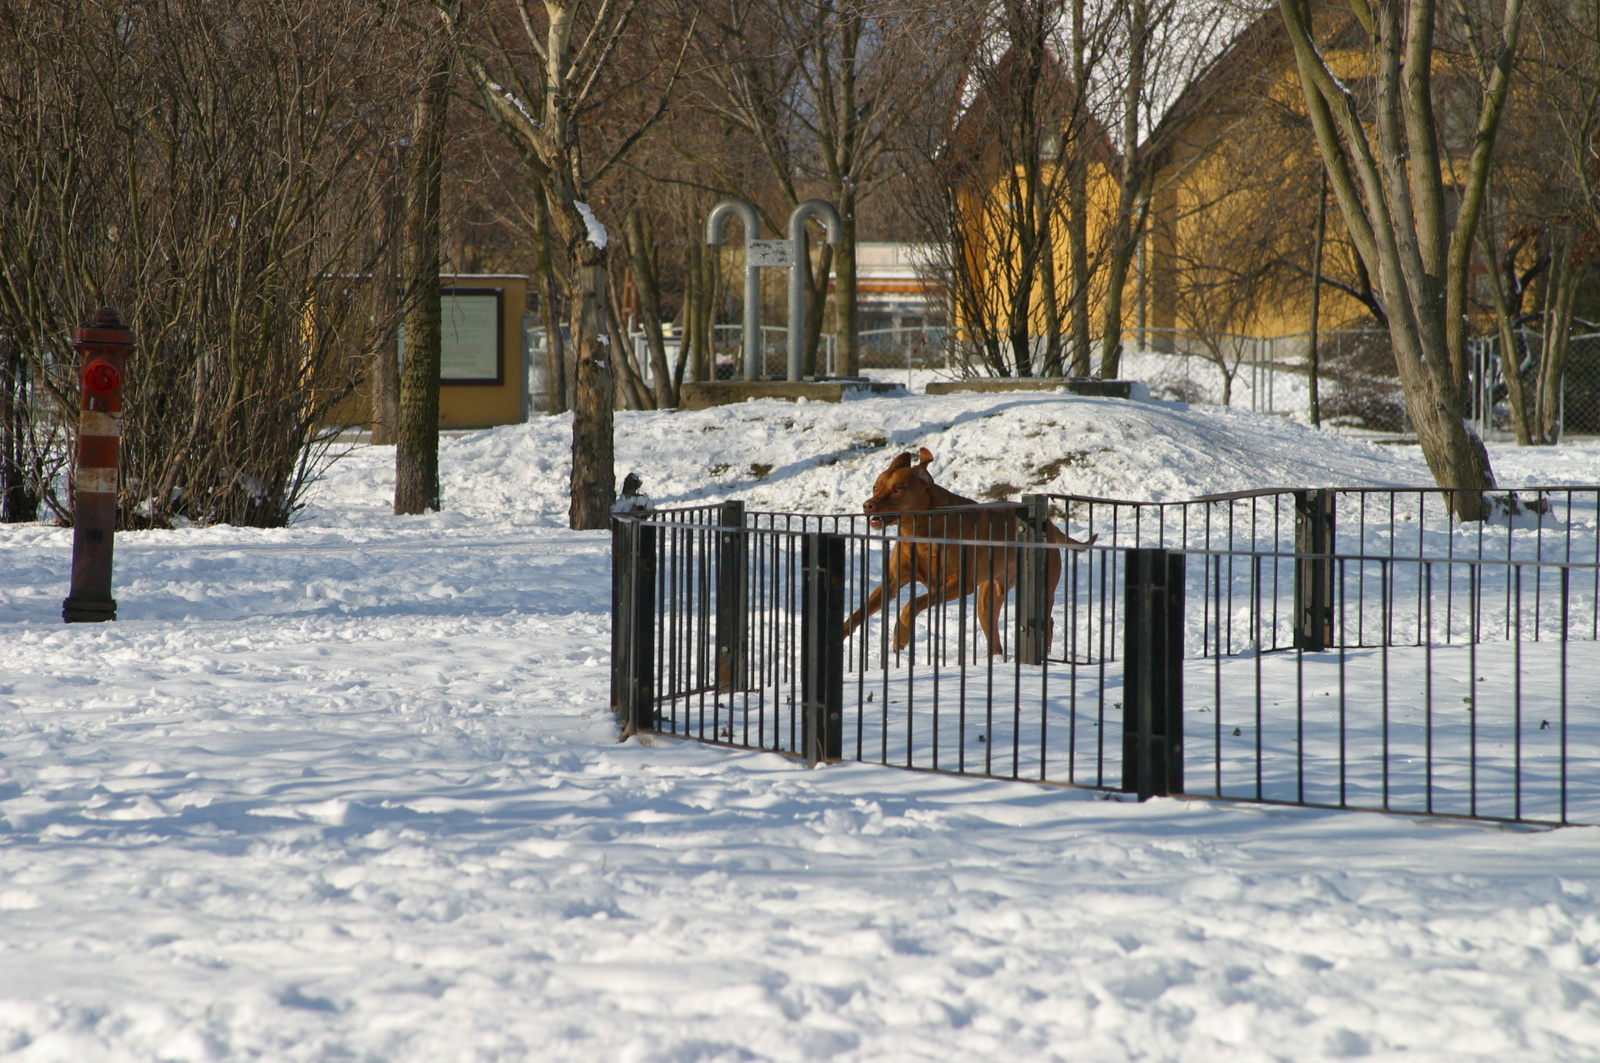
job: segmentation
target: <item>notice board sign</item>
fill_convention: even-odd
[[[441,383],[447,385],[500,385],[504,384],[503,288],[445,287],[441,293]]]

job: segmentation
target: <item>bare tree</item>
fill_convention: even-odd
[[[906,157],[908,198],[929,239],[951,250],[930,269],[950,298],[957,331],[970,367],[996,375],[1060,373],[1063,335],[1069,327],[1078,338],[1079,357],[1089,335],[1088,310],[1098,246],[1087,187],[1092,169],[1106,164],[1110,146],[1063,56],[1077,69],[1092,69],[1106,38],[1094,25],[1062,21],[1062,7],[1054,0],[1008,0],[974,16],[963,35],[951,34],[947,69],[962,72],[948,98],[949,116],[943,121],[926,121]],[[1067,242],[1069,259],[1063,271],[1058,261],[1062,240]],[[1036,351],[1034,336],[1043,336],[1042,348]]]
[[[404,291],[406,358],[401,370],[396,440],[394,513],[417,514],[442,507],[438,457],[442,343],[440,257],[444,141],[448,111],[452,49],[442,29],[429,34],[421,54],[423,77],[417,94],[407,159],[402,281]]]
[[[1468,44],[1486,54],[1486,78],[1478,102],[1471,155],[1450,172],[1461,204],[1454,214],[1446,209],[1447,160],[1441,148],[1434,86],[1435,40],[1442,17],[1431,0],[1352,0],[1351,9],[1366,36],[1375,95],[1373,121],[1365,122],[1351,90],[1334,74],[1313,26],[1310,0],[1279,0],[1318,143],[1346,228],[1375,279],[1386,309],[1399,374],[1422,450],[1439,485],[1449,490],[1452,510],[1460,520],[1481,519],[1485,512],[1482,492],[1495,486],[1487,451],[1463,421],[1467,366],[1465,325],[1468,273],[1495,137],[1506,98],[1520,30],[1523,0],[1505,0],[1497,23],[1491,27],[1473,4],[1458,7]]]
[[[570,523],[576,529],[606,528],[615,494],[612,432],[615,385],[608,310],[610,237],[596,210],[595,193],[665,112],[681,66],[687,30],[667,33],[668,21],[652,23],[640,0],[546,0],[541,9],[513,1],[478,6],[469,20],[467,0],[435,0],[488,116],[522,160],[545,202],[552,233],[564,250],[563,272],[569,294],[571,339],[576,363],[576,398],[573,426]]]
[[[1120,375],[1125,290],[1157,189],[1156,167],[1181,139],[1203,125],[1195,121],[1213,110],[1214,98],[1229,82],[1216,69],[1219,58],[1228,55],[1231,69],[1250,59],[1259,45],[1260,30],[1246,32],[1233,5],[1215,0],[1111,0],[1109,26],[1114,38],[1094,76],[1101,89],[1094,106],[1117,136],[1119,150],[1110,159],[1117,190],[1106,237],[1103,309],[1101,377],[1111,379]],[[1212,137],[1223,140],[1229,123],[1213,123]],[[1190,156],[1203,155],[1208,145],[1189,144]],[[1182,167],[1173,170],[1166,180],[1183,179]]]

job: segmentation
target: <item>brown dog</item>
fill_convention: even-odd
[[[903,587],[919,582],[930,590],[912,599],[901,611],[893,645],[897,652],[909,642],[912,619],[929,607],[977,592],[977,616],[987,639],[991,657],[1004,655],[1003,644],[997,625],[1001,605],[1017,578],[1019,550],[980,545],[966,546],[908,541],[920,538],[957,539],[984,542],[1018,541],[1022,536],[1019,507],[1012,505],[985,506],[935,484],[928,470],[933,455],[922,447],[915,463],[910,453],[899,454],[876,482],[873,495],[862,507],[876,529],[895,522],[906,541],[897,543],[888,558],[883,585],[872,591],[864,608],[854,612],[845,625],[846,638]],[[1051,522],[1044,529],[1051,544],[1082,549],[1092,543],[1073,540]],[[1047,582],[1052,600],[1063,568],[1059,550],[1049,551]]]

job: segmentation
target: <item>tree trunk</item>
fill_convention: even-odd
[[[1563,430],[1562,393],[1574,299],[1581,270],[1573,267],[1571,233],[1562,229],[1552,241],[1552,260],[1546,284],[1546,310],[1543,316],[1544,348],[1538,383],[1538,423],[1542,443],[1558,443]]]
[[[21,347],[8,334],[0,334],[0,523],[23,523],[38,520],[39,497],[36,489],[29,483],[24,435],[27,409],[26,365]]]
[[[1309,419],[1312,426],[1320,426],[1319,372],[1320,368],[1319,334],[1320,330],[1320,293],[1326,233],[1327,189],[1326,168],[1319,170],[1319,209],[1314,243],[1311,273],[1312,289],[1310,301],[1309,338],[1308,358]]]
[[[615,408],[619,410],[630,409],[638,410],[655,409],[653,394],[646,388],[635,360],[629,338],[614,301],[609,301],[607,307],[608,334],[613,355],[612,362],[617,383],[617,399]]]
[[[671,370],[667,361],[661,321],[663,316],[659,272],[657,264],[657,251],[648,217],[640,210],[634,210],[627,219],[626,244],[640,300],[640,311],[651,363],[656,409],[676,408],[679,401]]]
[[[803,325],[805,329],[803,376],[813,379],[826,373],[825,359],[821,350],[823,327],[833,260],[833,245],[823,243],[818,246],[815,261],[808,255],[806,259],[808,294]]]
[[[838,192],[841,221],[841,240],[834,255],[833,270],[835,279],[836,341],[836,370],[844,377],[858,377],[861,371],[858,343],[859,319],[857,276],[856,202],[854,197],[846,188]]]
[[[1117,379],[1120,373],[1120,359],[1122,354],[1123,290],[1136,248],[1127,216],[1120,214],[1113,222],[1109,249],[1102,335],[1102,358],[1099,377],[1109,380]]]
[[[1086,58],[1085,0],[1073,0],[1071,19],[1072,75],[1074,80],[1070,137],[1071,157],[1067,171],[1069,264],[1070,288],[1069,311],[1072,333],[1071,376],[1087,377],[1091,374],[1090,269],[1088,258],[1088,138],[1086,134],[1086,83],[1089,75]]]
[[[1375,143],[1350,91],[1332,72],[1314,41],[1309,0],[1279,0],[1320,152],[1352,241],[1373,273],[1387,313],[1397,367],[1423,454],[1458,520],[1479,520],[1487,514],[1483,492],[1495,487],[1486,449],[1463,419],[1464,344],[1464,292],[1489,159],[1505,97],[1520,24],[1521,0],[1506,0],[1501,48],[1478,117],[1472,158],[1452,176],[1462,184],[1461,207],[1452,230],[1444,208],[1443,161],[1439,151],[1431,89],[1434,6],[1424,0],[1359,6],[1373,44]]]
[[[1495,313],[1498,337],[1498,355],[1502,377],[1507,389],[1507,399],[1516,441],[1519,446],[1531,446],[1534,442],[1521,375],[1520,347],[1513,326],[1513,310],[1505,291],[1503,280],[1486,229],[1479,234],[1480,242],[1488,267],[1487,271]]]
[[[428,75],[417,103],[408,162],[404,260],[406,348],[400,383],[400,409],[397,436],[394,513],[417,514],[442,507],[438,463],[441,328],[440,227],[442,184],[442,148],[447,116],[451,51],[442,33],[430,49]]]
[[[566,351],[562,333],[559,292],[562,285],[558,285],[549,229],[548,208],[542,195],[536,195],[534,207],[535,239],[542,284],[541,310],[546,332],[547,392],[547,412],[553,416],[567,412],[570,406]]]
[[[1044,377],[1059,377],[1063,375],[1062,319],[1055,242],[1053,229],[1052,204],[1045,202],[1046,197],[1038,194],[1040,189],[1036,188],[1032,203],[1033,223],[1042,247],[1039,256],[1044,320],[1044,347],[1041,372]]]
[[[1136,214],[1147,200],[1140,193],[1145,167],[1138,116],[1143,102],[1149,34],[1149,13],[1145,0],[1131,0],[1129,7],[1129,41],[1127,75],[1123,96],[1123,153],[1118,205],[1110,239],[1107,283],[1102,345],[1101,379],[1115,379],[1119,376],[1122,351],[1123,291],[1137,245],[1137,236],[1144,220]]]
[[[609,527],[611,508],[616,498],[613,450],[614,397],[615,390],[612,352],[605,343],[607,286],[606,250],[586,237],[581,214],[568,246],[569,273],[574,280],[570,325],[576,357],[576,399],[574,409],[569,524],[574,530],[597,530]],[[565,205],[577,214],[576,208],[570,201]]]
[[[392,445],[396,444],[400,405],[399,320],[403,266],[402,254],[405,243],[402,229],[405,216],[406,186],[405,149],[396,148],[395,174],[393,194],[386,197],[385,224],[391,250],[383,259],[387,273],[382,288],[383,309],[393,325],[383,341],[374,351],[370,366],[371,410],[372,425],[371,443],[375,445]]]

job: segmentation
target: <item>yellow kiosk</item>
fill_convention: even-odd
[[[523,323],[527,305],[528,278],[524,275],[489,274],[444,276],[441,303],[441,372],[440,427],[450,429],[484,428],[524,421],[527,372],[524,362]]]

